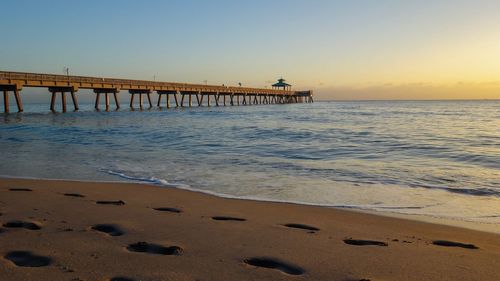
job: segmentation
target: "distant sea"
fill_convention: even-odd
[[[81,105],[81,111],[62,114],[48,113],[48,104],[26,104],[24,113],[3,115],[0,124],[0,176],[97,181],[119,181],[153,183],[166,188],[184,188],[228,197],[289,202],[435,217],[500,226],[500,101],[346,101],[307,104],[177,108],[131,111],[127,108],[109,112],[95,112],[91,104]]]

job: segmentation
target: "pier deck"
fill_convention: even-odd
[[[192,106],[193,95],[196,99],[197,106],[201,106],[205,97],[209,107],[211,99],[218,107],[222,98],[222,105],[279,104],[306,102],[312,102],[312,91],[300,91],[269,89],[245,87],[223,86],[183,83],[124,79],[67,75],[0,71],[0,91],[3,91],[4,103],[4,111],[9,113],[9,92],[13,92],[19,112],[23,111],[22,102],[20,92],[24,87],[39,87],[46,88],[52,93],[50,107],[54,112],[56,95],[61,94],[62,111],[66,113],[66,93],[71,93],[74,109],[78,111],[78,104],[76,93],[79,89],[91,89],[96,95],[95,108],[99,109],[100,94],[105,95],[106,111],[110,108],[109,95],[113,94],[117,109],[119,106],[119,91],[128,91],[130,95],[130,106],[134,107],[134,96],[139,94],[139,107],[143,107],[143,95],[147,96],[149,103],[149,108],[153,106],[150,94],[154,92],[158,94],[157,106],[161,106],[161,97],[166,94],[166,106],[170,108],[170,97],[175,98],[175,106],[185,106],[184,102],[186,95],[188,100],[187,106]],[[226,97],[230,101],[226,104]]]

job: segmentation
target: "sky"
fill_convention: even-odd
[[[237,85],[240,81],[244,86],[268,87],[281,76],[296,89],[312,89],[319,99],[500,99],[500,1],[478,0],[438,0],[432,1],[380,0],[347,0],[343,1],[291,0],[244,1],[240,0],[183,1],[95,0],[65,1],[56,0],[38,1],[17,0],[2,2],[2,15],[0,19],[3,40],[0,49],[0,70],[29,72],[62,73],[64,67],[69,67],[70,74],[179,82]]]

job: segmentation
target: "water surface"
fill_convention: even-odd
[[[90,104],[82,105],[80,111],[63,114],[47,113],[47,104],[25,106],[25,113],[5,115],[0,122],[0,144],[2,156],[0,175],[8,176],[102,181],[137,181],[150,182],[169,187],[187,188],[224,196],[365,209],[369,210],[433,216],[500,226],[500,101],[367,101],[363,102],[319,102],[311,104],[211,107],[133,111],[126,109],[109,112],[95,112]]]

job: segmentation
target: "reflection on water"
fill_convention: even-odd
[[[80,111],[63,114],[47,114],[47,105],[27,105],[24,113],[4,116],[0,124],[0,141],[2,158],[9,160],[0,162],[0,174],[12,176],[93,180],[139,180],[163,185],[194,189],[227,196],[298,202],[312,204],[361,208],[373,210],[439,216],[500,224],[500,101],[378,102],[320,102],[312,104],[223,107],[138,111],[94,112],[90,103]]]

